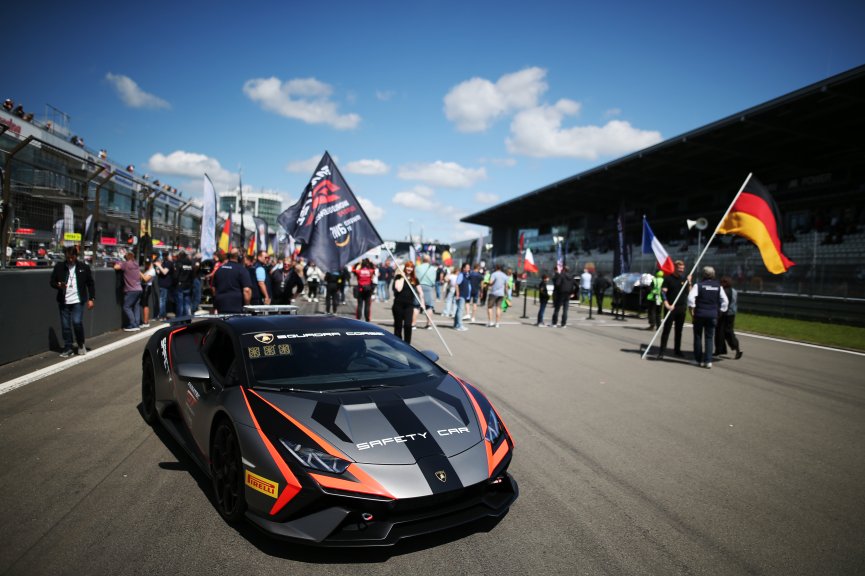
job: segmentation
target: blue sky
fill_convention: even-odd
[[[297,199],[323,152],[328,150],[385,239],[405,239],[410,231],[447,243],[473,237],[486,229],[460,223],[459,218],[865,63],[865,2],[831,0],[823,2],[512,2],[508,1],[344,2],[51,2],[32,0],[3,26],[7,60],[2,72],[3,98],[11,97],[41,118],[48,103],[71,115],[71,128],[93,149],[105,148],[117,163],[129,163],[192,196],[202,196],[201,173],[208,172],[219,191],[235,188],[242,168],[244,189],[281,193],[287,205]]]

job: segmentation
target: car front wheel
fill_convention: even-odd
[[[242,465],[240,447],[233,427],[229,421],[222,421],[216,429],[211,447],[211,473],[217,507],[221,515],[229,522],[237,522],[242,518],[246,510],[246,506],[244,490],[244,469]]]
[[[143,360],[142,369],[141,391],[142,395],[142,416],[146,423],[152,426],[157,422],[157,413],[155,401],[155,374],[152,361],[148,356]]]

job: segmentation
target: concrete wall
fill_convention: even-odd
[[[56,292],[49,284],[51,271],[47,269],[36,270],[6,271],[0,273],[0,365],[36,354],[48,351],[61,351],[63,343]],[[122,300],[121,273],[113,270],[98,269],[93,271],[96,288],[96,305],[92,311],[85,310],[83,318],[86,338],[122,328],[123,323],[122,316]]]

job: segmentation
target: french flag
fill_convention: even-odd
[[[660,242],[655,236],[644,216],[643,221],[642,254],[654,254],[657,261],[657,267],[666,274],[672,274],[675,270],[675,266],[671,258]]]
[[[538,268],[534,261],[533,255],[530,248],[526,248],[525,254],[524,267],[524,271],[529,272],[538,273]]]

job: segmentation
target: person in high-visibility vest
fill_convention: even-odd
[[[662,288],[664,277],[664,272],[659,270],[653,278],[651,288],[647,294],[648,306],[648,317],[649,325],[647,330],[657,330],[660,326],[662,317],[661,314],[663,298]]]

